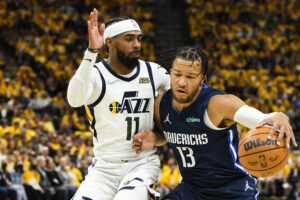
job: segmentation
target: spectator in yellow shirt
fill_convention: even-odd
[[[182,178],[180,174],[179,168],[176,160],[174,157],[170,157],[168,160],[167,164],[162,171],[162,173],[161,178],[159,182],[161,185],[162,190],[161,192],[162,196],[166,195],[180,183]]]

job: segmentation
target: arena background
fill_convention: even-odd
[[[66,90],[68,82],[80,63],[84,52],[88,45],[87,28],[86,22],[92,9],[97,8],[99,12],[99,22],[106,22],[114,16],[121,15],[129,16],[137,20],[144,32],[141,59],[156,61],[161,49],[185,45],[198,45],[205,50],[210,59],[209,64],[211,68],[209,78],[209,85],[219,88],[225,92],[234,94],[243,99],[246,103],[267,113],[277,111],[285,112],[290,118],[297,141],[300,143],[300,1],[296,0],[210,0],[105,0],[101,1],[83,0],[64,1],[60,0],[1,0],[0,5],[0,153],[1,174],[11,175],[13,184],[26,189],[27,196],[32,199],[42,191],[37,185],[42,181],[36,170],[36,166],[43,165],[46,158],[46,167],[67,173],[67,177],[61,184],[69,187],[71,192],[77,188],[83,179],[92,157],[92,135],[83,109],[72,109],[66,101]],[[259,180],[260,195],[258,199],[299,199],[300,179],[300,163],[299,151],[293,147],[287,164],[277,176]],[[171,152],[166,145],[158,149],[162,165],[158,190],[164,195],[180,181],[180,174]],[[0,189],[13,188],[7,181],[0,180]],[[103,50],[98,59],[108,54]],[[241,126],[241,132],[244,133],[248,130]],[[45,186],[45,191],[53,186]],[[49,161],[53,159],[54,164]]]

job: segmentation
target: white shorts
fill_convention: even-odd
[[[124,162],[120,160],[120,162],[109,162],[102,160],[98,158],[93,158],[93,161],[91,165],[88,169],[88,173],[85,178],[85,179],[81,184],[73,198],[73,200],[113,200],[117,193],[122,190],[123,194],[125,190],[133,190],[134,188],[142,186],[147,188],[150,196],[158,198],[159,194],[152,189],[155,187],[159,172],[160,168],[160,163],[159,159],[157,155],[151,155],[136,161],[132,161]],[[148,199],[148,194],[144,199]]]

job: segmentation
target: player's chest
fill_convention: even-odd
[[[151,84],[139,84],[137,80],[131,81],[130,83],[119,80],[118,81],[114,80],[117,81],[113,84],[108,86],[103,99],[102,105],[106,107],[108,106],[110,111],[116,113],[126,113],[130,114],[145,113],[149,113],[153,106],[154,101],[154,97],[153,90]]]

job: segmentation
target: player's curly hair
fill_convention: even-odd
[[[169,73],[175,59],[178,58],[190,61],[192,61],[192,65],[195,61],[197,61],[202,64],[202,74],[207,77],[209,69],[208,66],[208,56],[198,47],[185,46],[183,47],[176,47],[165,50],[164,51],[158,59],[158,63],[168,71],[168,73]]]

